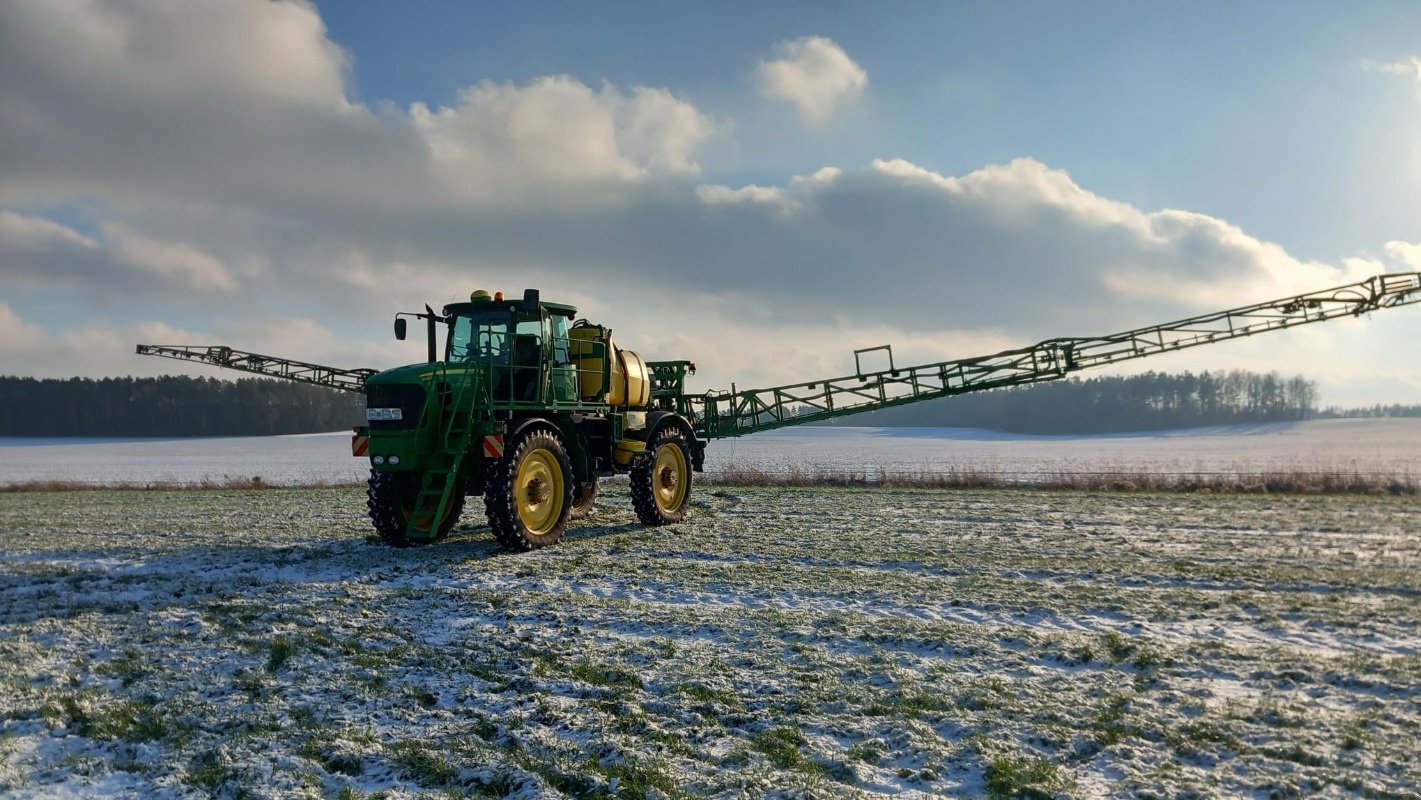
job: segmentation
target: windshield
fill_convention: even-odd
[[[488,313],[457,316],[452,327],[445,360],[452,363],[476,360],[506,361],[508,351],[510,314],[502,311]]]

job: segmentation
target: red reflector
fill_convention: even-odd
[[[483,450],[485,455],[492,458],[501,458],[504,453],[504,437],[500,434],[483,436]]]

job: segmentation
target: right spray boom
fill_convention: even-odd
[[[693,418],[698,438],[724,438],[958,394],[1059,379],[1075,371],[1241,337],[1421,302],[1421,272],[1381,274],[1355,283],[1103,336],[1051,338],[1031,346],[989,355],[900,368],[893,366],[891,348],[886,346],[856,351],[856,357],[867,351],[888,350],[889,369],[865,372],[860,364],[855,375],[770,388],[709,393],[682,397],[683,413]]]

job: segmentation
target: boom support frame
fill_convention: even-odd
[[[678,409],[694,421],[697,436],[706,439],[731,437],[969,392],[1056,380],[1080,370],[1236,338],[1421,302],[1421,272],[1382,274],[1351,284],[1098,337],[1062,337],[991,355],[896,368],[888,347],[855,350],[856,375],[775,387],[684,396]],[[876,349],[889,350],[890,369],[864,373],[859,355]]]
[[[233,349],[225,346],[139,345],[136,350],[137,354],[157,356],[179,360],[200,362],[226,368],[362,394],[367,378],[379,371],[371,368],[344,369]]]

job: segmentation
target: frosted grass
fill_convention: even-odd
[[[505,556],[475,517],[442,544],[398,552],[371,542],[359,489],[322,490],[33,493],[0,495],[0,794],[55,797],[511,797],[1240,796],[1407,797],[1421,784],[1421,499],[1397,497],[1216,496],[881,489],[701,489],[689,522],[651,531],[638,526],[623,490],[610,491],[559,548]]]

